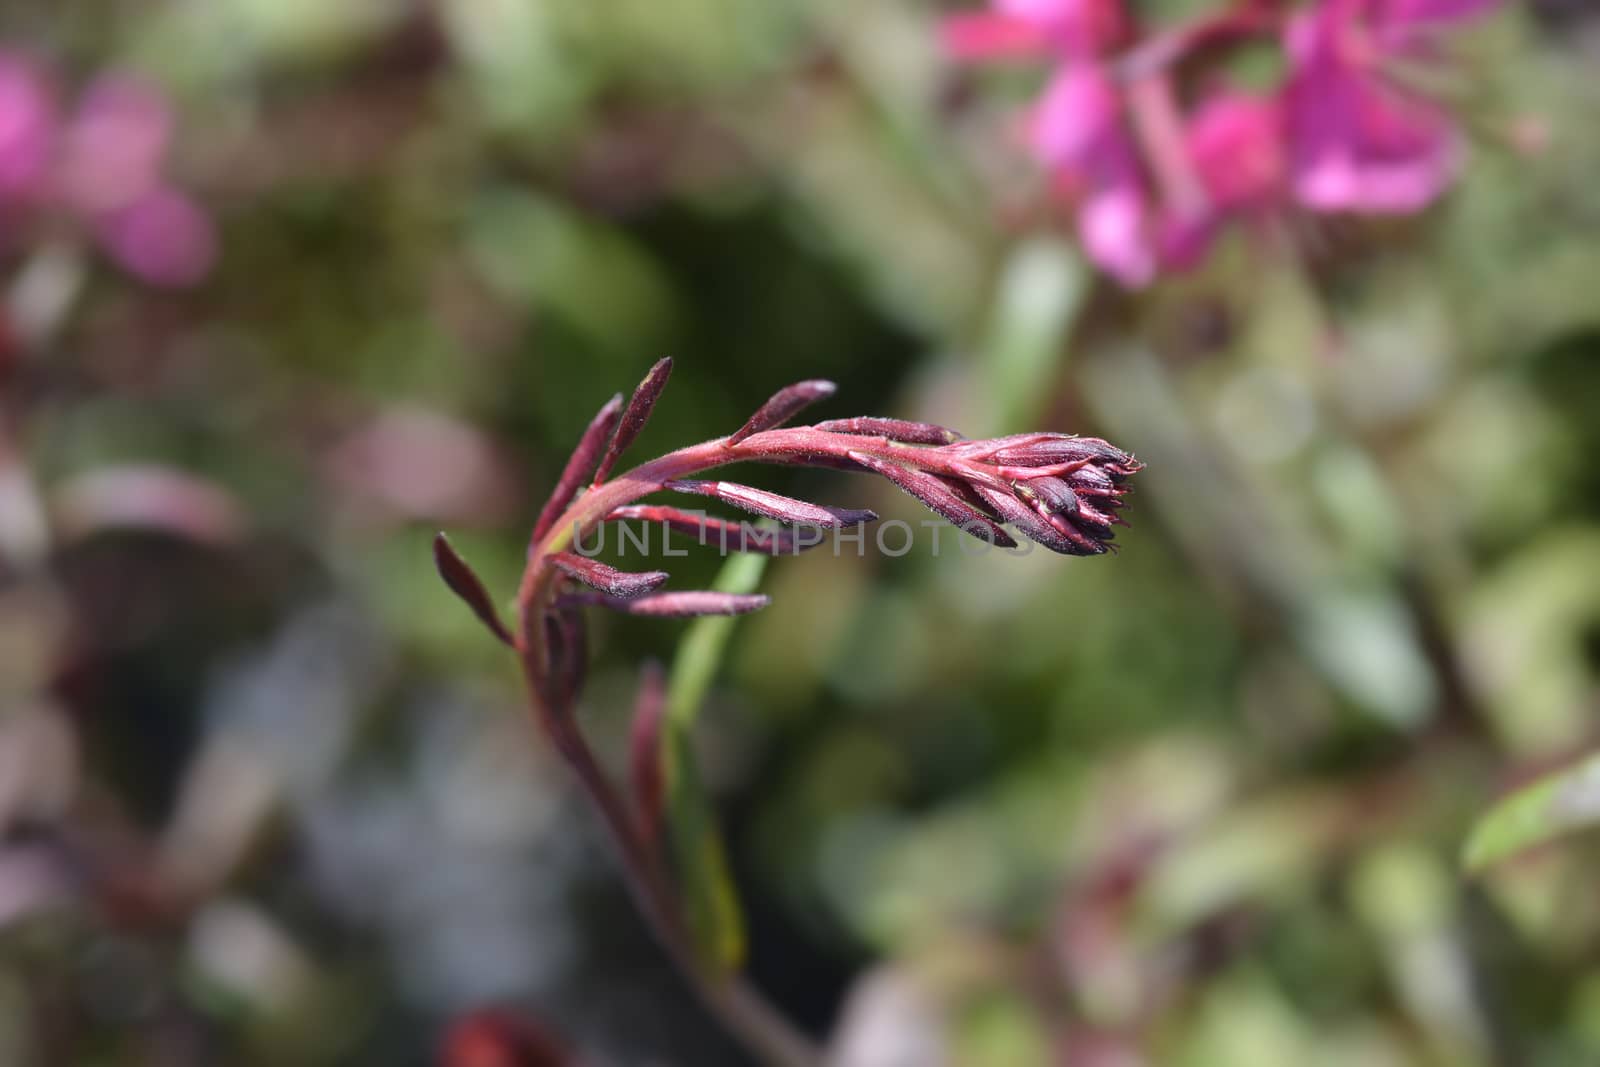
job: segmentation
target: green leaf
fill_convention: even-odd
[[[1035,424],[1053,381],[1065,363],[1065,345],[1089,291],[1089,275],[1078,252],[1066,242],[1047,238],[1032,238],[1018,245],[1004,266],[983,348],[983,362],[994,405],[993,420],[994,432],[1006,432]]]
[[[740,967],[745,953],[744,919],[728,865],[726,851],[694,757],[691,735],[709,685],[717,670],[736,619],[732,617],[710,616],[695,620],[684,637],[675,656],[668,687],[666,721],[662,736],[668,832],[673,863],[679,880],[690,934],[705,963],[726,974]],[[736,554],[728,558],[712,587],[719,592],[749,594],[758,586],[768,558],[757,554]]]
[[[1468,839],[1464,851],[1464,863],[1469,870],[1477,872],[1499,861],[1562,836],[1600,823],[1600,754],[1596,754],[1573,766],[1546,776],[1504,798],[1479,819]]]

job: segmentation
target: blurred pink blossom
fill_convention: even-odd
[[[1278,98],[1225,90],[1207,97],[1193,111],[1186,130],[1186,148],[1199,177],[1215,208],[1221,211],[1253,213],[1268,212],[1279,204],[1288,174],[1283,141],[1284,111]]]
[[[8,199],[21,198],[35,191],[50,161],[52,133],[55,123],[53,100],[39,71],[25,59],[0,52],[0,206]]]
[[[95,232],[106,254],[131,274],[153,285],[180,288],[196,285],[210,272],[217,255],[216,234],[209,218],[188,195],[162,184],[144,191],[137,200],[96,219]]]
[[[955,57],[971,60],[1089,56],[1114,46],[1126,35],[1127,21],[1119,0],[995,0],[991,11],[953,15],[943,22],[944,47]]]
[[[1247,4],[1133,40],[1120,0],[992,0],[990,10],[946,18],[942,37],[948,53],[960,60],[1032,58],[1056,67],[1023,119],[1022,142],[1051,177],[1051,188],[1074,206],[1086,256],[1128,287],[1143,286],[1163,270],[1196,264],[1226,223],[1261,222],[1293,209],[1403,214],[1423,209],[1452,182],[1462,150],[1452,118],[1443,106],[1396,84],[1395,67],[1437,61],[1436,34],[1494,7],[1500,0],[1317,0],[1300,14],[1281,17],[1273,7]],[[1281,37],[1288,53],[1289,75],[1277,89],[1257,94],[1217,87],[1199,63],[1202,57],[1223,56],[1237,44]],[[1184,63],[1182,80],[1172,69]]]
[[[0,207],[21,205],[33,209],[49,207],[66,213],[95,238],[106,254],[124,270],[150,285],[186,288],[208,275],[217,255],[217,238],[210,218],[191,198],[173,186],[165,173],[175,122],[168,104],[156,90],[122,74],[106,74],[91,83],[65,119],[51,83],[37,64],[26,57],[0,51]]]
[[[120,210],[148,194],[160,181],[171,140],[173,121],[168,105],[153,89],[122,75],[103,75],[84,91],[72,120],[62,132],[57,178],[61,195],[80,211],[90,214]]]
[[[1484,8],[1483,0],[1400,0],[1381,4],[1373,0],[1326,0],[1317,8],[1292,22],[1287,39],[1293,72],[1284,93],[1294,190],[1299,202],[1315,210],[1410,214],[1428,205],[1453,181],[1460,163],[1461,147],[1453,122],[1444,108],[1392,83],[1384,66],[1419,45],[1419,32],[1442,21]]]

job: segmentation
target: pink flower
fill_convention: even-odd
[[[1119,0],[994,0],[992,11],[954,15],[943,21],[942,34],[947,52],[960,59],[973,60],[1093,55],[1113,46],[1127,34],[1127,22]]]
[[[1093,262],[1127,286],[1147,285],[1156,274],[1157,258],[1150,233],[1153,227],[1149,200],[1139,166],[1137,150],[1123,120],[1121,94],[1101,65],[1087,62],[1067,65],[1057,74],[1027,116],[1026,137],[1033,154],[1054,176],[1058,189],[1077,200],[1077,225],[1085,252]]]
[[[1478,14],[1494,0],[1326,0],[1320,7],[1292,22],[1287,40],[1293,71],[1285,92],[1290,160],[1295,194],[1302,204],[1317,210],[1380,213],[1413,213],[1433,201],[1455,178],[1461,159],[1461,145],[1452,120],[1441,105],[1397,86],[1384,70],[1394,59],[1427,59],[1427,34],[1456,20]]]
[[[125,76],[103,76],[86,89],[64,137],[58,175],[61,194],[79,210],[90,214],[121,209],[144,197],[159,185],[172,137],[173,120],[166,102],[152,89]]]
[[[130,274],[154,286],[183,287],[199,283],[215,262],[217,239],[211,220],[193,200],[173,187],[165,174],[174,125],[169,106],[155,90],[122,75],[104,75],[86,89],[71,120],[61,121],[50,83],[30,60],[0,52],[0,201],[25,201],[35,207],[61,208],[96,238],[109,257]]]
[[[1287,164],[1283,140],[1284,110],[1276,98],[1223,90],[1205,99],[1192,113],[1185,132],[1186,149],[1197,174],[1215,209],[1223,212],[1256,214],[1268,212],[1279,204],[1287,176]]]
[[[27,59],[0,52],[0,201],[28,196],[36,192],[50,161],[55,123],[55,112],[50,92],[40,72]]]
[[[217,248],[215,231],[208,216],[187,196],[167,186],[158,186],[145,192],[139,199],[98,219],[95,232],[105,252],[127,272],[151,285],[173,288],[191,287],[203,280],[215,263]]]

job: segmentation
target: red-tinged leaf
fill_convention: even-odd
[[[650,660],[643,668],[630,729],[630,777],[641,838],[653,853],[659,849],[665,798],[665,773],[662,732],[666,700],[665,676],[659,664]]]
[[[822,543],[822,537],[804,537],[794,529],[765,529],[746,522],[735,522],[670,507],[633,505],[618,508],[607,516],[607,520],[638,520],[661,524],[669,529],[696,538],[701,545],[716,545],[723,551],[738,551],[772,555],[796,554]]]
[[[622,407],[621,394],[615,394],[600,410],[592,420],[569,459],[550,497],[540,512],[534,529],[533,540],[540,540],[571,503],[583,483],[595,468],[603,449],[620,421]]]
[[[712,497],[757,514],[793,524],[825,528],[835,528],[858,525],[876,520],[878,516],[870,510],[843,509],[814,504],[736,483],[716,481],[668,481],[664,487],[675,491]]]
[[[613,598],[594,593],[576,593],[563,595],[558,602],[564,606],[603,606],[626,614],[649,617],[680,618],[713,615],[742,615],[768,606],[770,598],[764,595],[743,595],[706,591],[679,592],[650,594],[632,599]]]
[[[833,395],[838,387],[833,382],[822,380],[807,380],[786,387],[775,394],[753,414],[747,422],[729,438],[728,444],[737,444],[753,434],[781,426],[801,410],[815,402]]]
[[[859,417],[850,419],[830,420],[815,424],[814,429],[844,434],[863,436],[880,436],[896,442],[932,445],[947,445],[962,440],[962,436],[953,430],[933,424],[879,417]]]
[[[665,571],[627,572],[619,570],[599,561],[571,553],[560,553],[551,557],[551,562],[564,573],[578,581],[610,596],[625,599],[639,596],[657,588],[670,577]]]
[[[598,485],[608,477],[616,463],[635,440],[646,424],[670,377],[673,364],[670,356],[655,363],[632,395],[593,477],[593,484]]]
[[[852,459],[882,476],[966,533],[996,546],[1008,548],[1015,547],[1016,543],[1000,526],[958,494],[947,481],[927,472],[913,469],[863,453],[850,452]]]
[[[447,585],[501,641],[509,647],[515,647],[516,642],[501,620],[490,595],[478,576],[450,544],[444,533],[437,533],[433,543],[433,552],[437,570]]]

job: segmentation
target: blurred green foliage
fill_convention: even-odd
[[[221,222],[224,253],[211,279],[181,295],[141,289],[46,224],[0,224],[5,318],[42,324],[0,361],[0,1064],[422,1064],[446,1019],[485,1002],[514,1002],[602,1062],[740,1063],[648,946],[591,827],[522,714],[515,666],[437,582],[427,543],[444,526],[494,589],[510,594],[542,494],[596,406],[667,354],[678,368],[635,456],[728,432],[780,384],[828,376],[841,390],[820,417],[884,413],[943,422],[974,436],[1038,427],[1107,435],[1147,461],[1117,557],[973,556],[923,536],[905,557],[819,551],[768,568],[772,608],[735,625],[695,726],[694,760],[720,821],[747,918],[752,979],[810,1029],[932,1040],[945,1062],[1579,1067],[1600,1060],[1600,854],[1582,837],[1467,877],[1456,862],[1469,828],[1503,788],[1593,748],[1600,695],[1600,304],[1600,99],[1592,9],[1547,1],[1506,9],[1469,42],[1474,151],[1460,186],[1425,216],[1389,223],[1321,222],[1289,247],[1235,236],[1198,271],[1131,295],[1091,276],[1062,229],[1014,209],[1031,185],[1008,140],[1006,85],[982,94],[938,57],[931,4],[902,0],[361,0],[68,0],[0,9],[0,42],[49,58],[70,79],[130,66],[166,87],[179,110],[179,170]],[[681,625],[599,618],[584,724],[619,761],[639,658],[671,659]],[[194,497],[131,519],[91,476],[135,466],[179,473],[226,501],[230,524],[196,527]],[[764,470],[760,484],[919,523],[923,513],[889,486],[822,472]],[[698,549],[665,564],[681,589],[709,583],[721,561]]]

